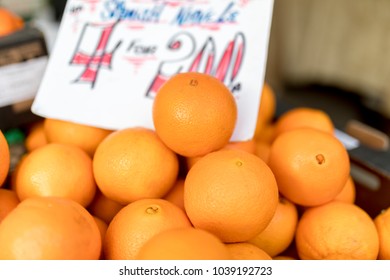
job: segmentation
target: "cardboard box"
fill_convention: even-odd
[[[48,53],[44,36],[40,30],[34,27],[27,26],[22,30],[6,36],[0,37],[0,130],[6,130],[12,128],[21,126],[39,119],[40,118],[31,112],[31,105],[37,91],[47,63]]]
[[[364,209],[373,217],[379,214],[381,211],[390,207],[390,160],[389,137],[385,134],[376,137],[376,131],[364,124],[357,124],[362,127],[362,133],[356,133],[356,131],[347,127],[346,131],[359,139],[361,143],[357,148],[349,150],[349,152],[351,163],[351,175],[354,179],[356,187],[356,204]],[[383,145],[373,145],[373,144],[382,142]],[[365,139],[367,136],[368,140]]]

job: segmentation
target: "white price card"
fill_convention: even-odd
[[[43,117],[54,118],[115,130],[133,126],[141,126],[153,128],[152,111],[153,99],[160,86],[176,73],[193,71],[206,73],[215,76],[229,88],[237,101],[238,109],[238,118],[232,141],[247,140],[253,136],[264,79],[273,6],[273,0],[68,0],[55,44],[42,81],[32,107],[32,112]]]

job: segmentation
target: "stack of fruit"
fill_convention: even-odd
[[[8,179],[9,153],[6,141],[0,137],[0,174],[3,187],[0,191],[0,259],[246,259],[390,259],[390,210],[385,209],[374,219],[355,204],[355,186],[350,174],[350,162],[346,149],[333,134],[333,124],[326,112],[308,108],[292,109],[274,121],[276,102],[273,90],[266,83],[263,90],[255,135],[253,139],[241,142],[230,142],[237,120],[237,106],[233,95],[219,80],[202,73],[182,73],[174,76],[161,87],[154,101],[153,110],[154,130],[141,127],[134,127],[112,131],[49,118],[31,127],[25,142],[27,152]]]

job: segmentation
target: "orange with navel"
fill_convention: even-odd
[[[301,128],[286,132],[275,139],[271,147],[268,164],[275,176],[281,194],[294,203],[305,206],[315,206],[326,203],[334,199],[340,192],[347,181],[350,171],[350,164],[348,152],[340,141],[331,134],[311,128]]]
[[[235,99],[227,87],[220,81],[214,77],[206,74],[195,72],[178,73],[164,83],[157,93],[153,105],[153,122],[157,134],[166,145],[178,154],[187,157],[192,157],[201,156],[213,151],[218,150],[225,146],[229,141],[235,128],[237,117],[237,107]]]
[[[226,243],[247,241],[264,230],[274,215],[278,202],[278,191],[274,175],[268,166],[259,157],[247,152],[233,149],[217,151],[204,156],[190,169],[185,180],[184,193],[184,205],[187,214],[194,226],[208,231],[214,234]]]
[[[140,199],[127,205],[118,212],[109,225],[106,234],[103,248],[105,258],[118,260],[123,259],[131,260],[135,258],[141,248],[150,238],[163,231],[176,228],[181,228],[192,227],[184,211],[177,206],[170,202],[162,199]]]

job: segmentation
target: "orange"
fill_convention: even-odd
[[[54,259],[58,260],[67,259],[98,259],[101,251],[101,240],[99,230],[93,218],[84,207],[70,199],[54,197],[34,197],[22,201],[3,221],[0,225],[0,259]]]
[[[15,183],[16,192],[21,201],[27,198],[37,196],[54,196],[68,198],[73,200],[85,207],[92,201],[96,191],[96,186],[93,175],[92,168],[92,161],[85,151],[75,146],[56,143],[51,143],[42,147],[35,149],[24,157],[17,169]]]
[[[44,131],[48,142],[53,143],[71,144],[79,147],[85,151],[92,157],[97,147],[100,143],[106,136],[113,131],[105,129],[81,124],[73,122],[54,119],[46,118],[44,121]]]
[[[9,147],[4,135],[0,129],[0,187],[2,186],[6,179],[7,178],[10,167],[10,154]]]
[[[7,189],[0,189],[0,225],[2,221],[20,202],[15,191]]]
[[[266,253],[265,251],[254,245],[250,243],[246,242],[241,242],[239,243],[230,243],[226,245],[229,251],[230,255],[233,260],[272,260],[271,256]]]
[[[99,230],[100,235],[101,239],[101,251],[99,259],[103,259],[104,255],[103,254],[103,244],[105,237],[106,232],[108,227],[108,224],[106,222],[99,218],[95,216],[93,216],[94,219]]]
[[[99,189],[97,189],[96,193],[93,200],[92,201],[89,205],[88,207],[88,211],[93,215],[102,220],[106,223],[109,224],[113,218],[113,217],[125,206],[121,204],[111,199],[110,199],[103,195]]]
[[[0,7],[0,36],[5,36],[17,31],[23,28],[24,27],[24,23],[23,19],[18,16],[8,9],[3,7]]]
[[[379,246],[379,250],[378,259],[385,260],[390,260],[390,207],[386,209],[385,209],[374,218],[374,222],[378,232],[380,245]]]
[[[250,153],[255,154],[256,148],[256,143],[254,139],[249,139],[251,140],[241,141],[232,141],[223,147],[223,149],[238,149],[243,150]]]
[[[271,144],[267,142],[261,141],[256,141],[255,154],[256,155],[262,159],[263,161],[267,163],[269,158],[269,156],[271,149]]]
[[[93,161],[93,168],[96,181],[99,188],[105,196],[122,204],[126,204],[142,198],[161,198],[168,192],[175,182],[178,176],[179,164],[177,155],[163,144],[154,131],[144,128],[138,127],[119,130],[114,132],[104,139],[97,149]]]
[[[235,128],[238,113],[235,99],[227,87],[220,81],[214,77],[206,74],[194,72],[176,74],[163,84],[157,93],[153,105],[153,121],[156,132],[161,139],[167,146],[178,154],[183,156],[190,157],[201,156],[224,147],[229,141]]]
[[[302,215],[298,223],[295,240],[298,254],[300,258],[304,260],[311,259],[332,259],[355,260],[376,260],[379,250],[379,240],[377,231],[374,223],[372,219],[366,212],[356,205],[337,201],[333,201],[326,204],[308,209]]]
[[[186,215],[179,207],[168,201],[161,199],[141,199],[127,205],[118,212],[109,225],[106,234],[103,246],[105,258],[110,259],[126,259],[130,260],[135,258],[142,246],[151,238],[160,232],[170,229],[178,228],[191,227],[191,224]]]
[[[355,184],[353,180],[352,176],[349,176],[346,183],[342,189],[339,193],[334,199],[334,200],[341,201],[354,204],[355,203],[356,193],[356,189]]]
[[[225,260],[230,259],[229,251],[225,245],[214,235],[204,230],[187,227],[188,228],[172,229],[158,233],[147,241],[140,249],[136,257],[139,260]]]
[[[265,126],[272,122],[274,117],[275,117],[276,107],[277,102],[276,99],[275,93],[270,85],[266,82],[265,82],[263,86],[262,92],[261,94],[258,114],[254,137],[257,139],[262,137],[263,131]]]
[[[44,129],[44,125],[43,121],[40,121],[36,123],[35,122],[29,130],[26,137],[25,141],[25,145],[27,152],[30,152],[35,149],[39,147],[41,147],[47,144],[48,142],[46,138],[45,132]]]
[[[334,125],[332,120],[328,114],[325,111],[318,109],[306,107],[296,107],[285,112],[277,119],[275,123],[274,138],[284,132],[296,129],[297,128],[308,127],[317,129],[328,133],[334,136]]]
[[[95,216],[91,216],[93,217],[96,224],[99,230],[100,236],[101,236],[102,246],[103,244],[104,239],[108,226],[108,224],[101,219]]]
[[[280,196],[278,205],[275,213],[271,221],[265,229],[259,234],[247,242],[253,244],[262,249],[269,255],[272,257],[274,257],[285,251],[289,246],[294,239],[296,227],[298,222],[298,211],[296,206],[291,202],[285,198]]]
[[[274,135],[275,131],[275,124],[273,123],[267,123],[262,126],[260,131],[259,132],[255,137],[255,140],[258,141],[267,143],[271,144],[275,137]]]
[[[281,194],[294,203],[305,206],[314,206],[329,202],[335,198],[342,189],[347,181],[350,171],[350,163],[347,151],[341,142],[331,134],[311,128],[302,128],[289,131],[284,133],[275,139],[271,147],[268,163],[275,176]]]
[[[187,173],[197,161],[203,157],[204,156],[198,156],[196,157],[186,157],[185,159],[186,167]]]
[[[247,241],[255,236],[265,229],[275,213],[278,202],[278,191],[275,179],[269,167],[259,157],[241,150],[233,149],[213,152],[204,156],[190,169],[185,180],[184,193],[184,202],[186,213],[195,227],[209,231],[226,243]]]
[[[169,192],[163,198],[171,202],[180,208],[184,211],[185,211],[184,204],[184,179],[180,178],[178,178],[176,182]]]

